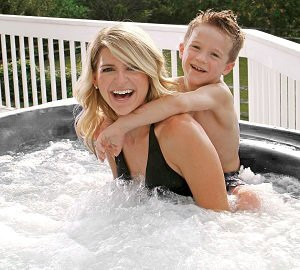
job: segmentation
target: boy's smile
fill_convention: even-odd
[[[221,74],[225,75],[229,73],[233,67],[235,63],[228,63],[229,53],[232,47],[232,42],[228,36],[212,25],[206,24],[201,24],[194,29],[186,44],[180,44],[180,56],[182,60],[182,64],[184,75],[185,87],[189,90],[194,90],[204,85],[219,82]]]

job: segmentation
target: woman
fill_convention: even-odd
[[[120,116],[128,114],[141,105],[163,95],[173,94],[166,89],[171,87],[171,82],[165,77],[164,61],[161,53],[147,34],[139,28],[125,23],[103,29],[90,44],[87,55],[87,61],[81,76],[75,88],[75,96],[83,109],[81,113],[76,120],[76,130],[78,135],[83,138],[87,146],[95,153],[93,142],[99,132],[98,128],[103,122],[105,118],[114,121]],[[147,187],[163,186],[178,194],[192,196],[197,204],[202,207],[215,210],[229,210],[224,178],[221,165],[215,149],[200,125],[187,114],[172,117],[154,125],[140,127],[127,134],[121,154],[116,158],[108,152],[108,159],[114,177],[121,176],[126,179],[141,175],[145,176],[145,183]]]

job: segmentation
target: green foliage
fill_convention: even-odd
[[[143,22],[169,24],[186,24],[195,17],[199,10],[213,9],[217,10],[232,9],[238,16],[238,20],[241,26],[245,28],[253,28],[262,30],[278,36],[290,37],[299,36],[300,30],[300,9],[299,0],[291,0],[287,1],[277,0],[262,1],[254,0],[187,0],[140,0],[113,0],[109,1],[105,0],[89,0],[85,1],[81,0],[81,4],[88,6],[88,18],[103,20],[111,20],[120,21],[127,20],[139,22]]]
[[[186,24],[195,17],[199,10],[213,9],[218,10],[231,9],[237,14],[240,25],[245,28],[253,28],[262,30],[278,36],[289,37],[295,37],[299,36],[300,30],[300,9],[299,0],[290,0],[286,1],[280,0],[213,0],[111,0],[42,0],[30,0],[26,1],[20,0],[1,0],[0,13],[7,14],[60,17],[79,18],[118,21],[130,21],[169,24]]]
[[[32,16],[44,16],[57,17],[80,18],[86,18],[88,9],[83,5],[79,4],[77,0],[43,0],[41,4],[41,0],[32,0],[28,1],[18,0],[1,0],[0,13],[5,14],[10,14]]]
[[[131,21],[143,22],[147,21],[149,16],[149,11],[147,7],[149,0],[109,0],[111,1],[103,0],[105,1],[99,0],[98,1],[92,0],[88,0],[86,1],[81,1],[81,3],[86,5],[89,9],[88,18],[93,19],[116,21],[133,20]]]

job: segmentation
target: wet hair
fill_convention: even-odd
[[[93,144],[95,132],[100,126],[104,119],[108,118],[114,121],[119,117],[106,102],[103,98],[99,90],[94,87],[93,80],[93,74],[97,71],[102,48],[108,48],[112,55],[128,66],[144,73],[149,77],[149,89],[145,101],[148,102],[167,94],[173,93],[168,90],[173,83],[168,78],[165,66],[164,58],[161,52],[155,45],[152,39],[140,28],[135,26],[131,23],[121,23],[114,26],[103,28],[100,31],[88,46],[86,58],[81,75],[74,87],[74,95],[82,109],[81,113],[76,117],[75,128],[78,136],[83,139],[88,148],[95,153],[95,149]]]
[[[233,62],[236,60],[237,56],[243,45],[245,36],[237,22],[237,16],[230,10],[225,10],[217,12],[210,9],[205,11],[200,11],[194,19],[189,23],[187,31],[184,38],[184,43],[187,43],[194,29],[198,26],[202,24],[207,24],[215,27],[224,33],[229,37],[232,42],[232,47],[229,53],[229,58],[228,62]]]

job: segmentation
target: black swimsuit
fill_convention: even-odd
[[[185,179],[172,169],[166,162],[162,153],[158,142],[154,132],[154,127],[153,123],[150,127],[149,136],[149,143],[148,158],[146,170],[145,183],[146,186],[151,189],[157,187],[162,187],[180,195],[188,196],[192,196],[190,189]],[[127,180],[132,180],[126,161],[122,151],[115,159],[117,167],[117,173],[118,177]]]

